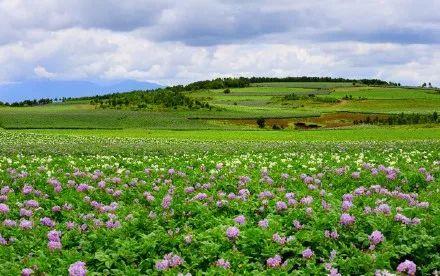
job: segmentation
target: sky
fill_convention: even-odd
[[[440,1],[436,0],[361,0],[294,0],[241,0],[204,0],[169,1],[165,0],[38,0],[0,0],[0,84],[17,83],[35,79],[52,80],[84,80],[98,82],[125,80],[149,81],[167,85],[228,76],[326,76],[356,78],[376,78],[413,85],[429,82],[440,87]]]

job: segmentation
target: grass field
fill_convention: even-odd
[[[39,129],[2,131],[5,133],[32,133],[54,135],[88,136],[105,137],[151,138],[207,140],[218,141],[226,141],[230,140],[243,141],[383,141],[406,140],[437,140],[440,136],[440,127],[414,127],[401,126],[397,127],[381,127],[359,128],[325,130],[293,131],[236,130],[156,130],[134,129],[115,130],[95,129],[80,129],[76,130],[66,129]]]
[[[187,108],[168,109],[160,106],[147,110],[100,109],[84,101],[52,104],[38,107],[0,108],[0,263],[1,275],[65,275],[69,269],[79,271],[81,275],[112,275],[326,275],[330,273],[345,275],[388,275],[408,264],[421,275],[432,275],[440,266],[440,206],[439,202],[440,156],[440,125],[436,122],[401,125],[354,124],[353,120],[365,120],[367,116],[386,118],[392,113],[417,112],[428,114],[439,109],[439,96],[434,90],[359,86],[325,83],[277,83],[270,86],[233,89],[227,95],[221,90],[187,92],[189,96],[209,103],[211,107],[192,110]],[[318,129],[300,130],[294,126],[299,123],[315,125]],[[255,121],[265,117],[265,128],[258,128]],[[274,124],[284,128],[273,131]],[[297,97],[284,97],[294,92]]]

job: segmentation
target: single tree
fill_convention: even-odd
[[[265,126],[265,119],[263,118],[258,118],[256,122],[259,128],[264,128]]]

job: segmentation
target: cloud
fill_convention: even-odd
[[[48,72],[45,68],[39,65],[38,66],[34,68],[34,72],[37,77],[46,78],[51,79],[49,78],[53,78],[57,75],[54,73]]]
[[[440,2],[424,0],[353,1],[333,0],[312,1],[266,0],[244,1],[221,0],[205,1],[198,0],[174,1],[133,0],[129,1],[103,0],[92,1],[80,0],[42,0],[37,2],[28,0],[0,0],[0,65],[0,83],[15,82],[32,78],[46,78],[68,80],[74,79],[98,81],[107,81],[128,79],[154,81],[166,84],[182,83],[219,76],[256,75],[323,75],[347,77],[379,77],[394,81],[413,84],[428,81],[440,84],[439,64],[440,46],[440,18],[433,12],[440,9]]]

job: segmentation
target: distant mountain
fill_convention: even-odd
[[[118,92],[125,92],[135,90],[142,90],[153,89],[162,87],[161,85],[154,83],[134,81],[130,80],[114,83],[101,84],[85,81],[65,81],[43,80],[32,80],[19,83],[15,83],[0,85],[0,101],[7,102],[14,102],[18,101],[45,98],[79,97],[99,95]]]

